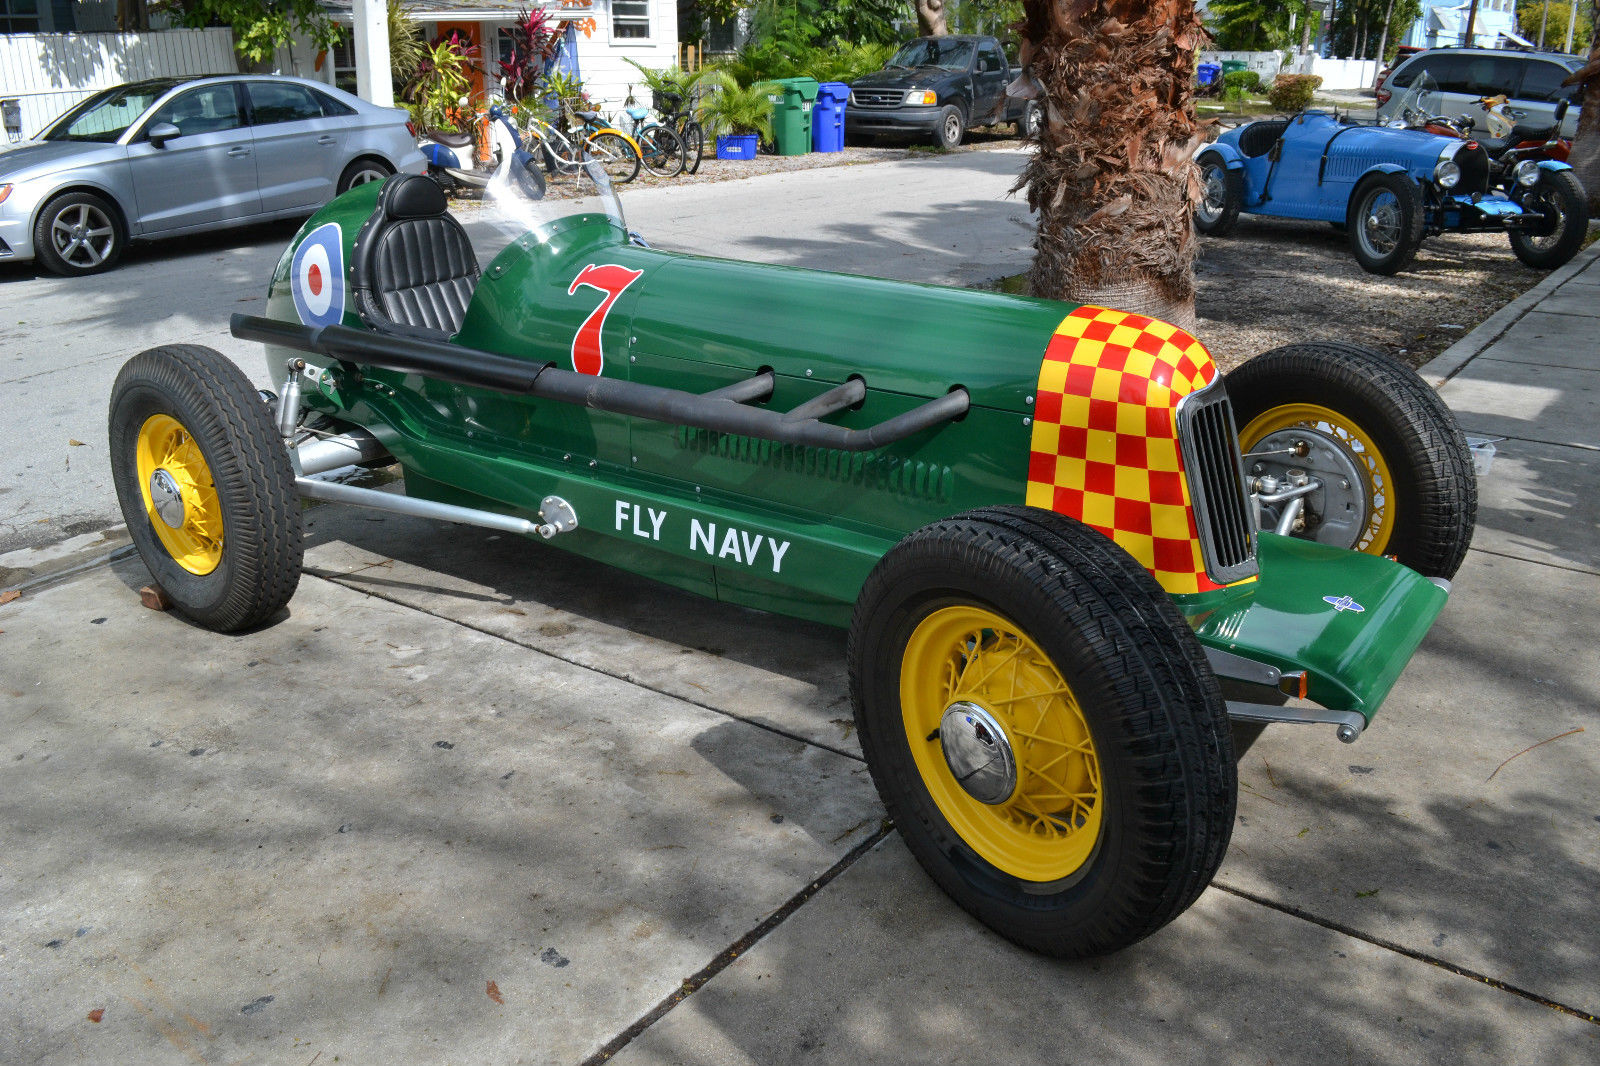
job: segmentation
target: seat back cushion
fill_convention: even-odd
[[[479,276],[479,267],[469,240],[460,223],[448,214],[446,199],[435,181],[423,175],[404,175],[389,179],[381,192],[370,230],[358,239],[368,245],[358,251],[359,287],[366,289],[385,323],[363,313],[371,325],[450,336],[459,330]]]

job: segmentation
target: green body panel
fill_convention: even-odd
[[[848,427],[868,427],[962,386],[973,402],[965,418],[864,454],[796,446],[673,425],[369,368],[323,367],[306,404],[378,432],[405,469],[408,495],[534,518],[549,494],[568,500],[579,517],[579,529],[556,539],[558,546],[720,600],[844,626],[867,573],[898,540],[925,524],[978,506],[1021,503],[1025,496],[1034,397],[1043,352],[1072,304],[681,255],[634,246],[602,215],[571,216],[513,243],[483,271],[457,343],[573,370],[574,340],[608,295],[578,278],[589,267],[639,273],[614,298],[598,332],[604,376],[702,393],[772,370],[774,409],[788,410],[855,376],[868,386],[864,402],[827,420]],[[1289,670],[1309,669],[1312,698],[1329,706],[1371,716],[1443,605],[1444,593],[1410,571],[1386,560],[1262,534],[1260,580],[1177,600],[1205,643]],[[336,220],[349,247],[376,200],[376,185],[360,187],[316,213],[300,233]],[[297,321],[288,283],[293,245],[278,265],[268,303],[269,317]],[[1334,611],[1322,596],[1351,596],[1366,611]],[[294,352],[268,348],[274,380]],[[362,326],[347,296],[345,325]]]
[[[1370,721],[1442,609],[1447,597],[1442,589],[1410,569],[1383,558],[1263,532],[1258,537],[1259,580],[1192,597],[1178,597],[1203,644],[1273,665],[1283,670],[1307,670],[1309,678],[1308,698],[1329,708],[1359,711]],[[1347,598],[1355,604],[1340,610],[1323,597]]]

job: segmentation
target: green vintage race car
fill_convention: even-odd
[[[136,355],[116,379],[110,412],[113,469],[121,506],[146,565],[177,607],[202,625],[230,632],[269,622],[292,597],[300,573],[302,497],[520,532],[712,598],[849,628],[849,681],[862,748],[882,798],[909,848],[938,883],[981,921],[1022,945],[1057,956],[1112,952],[1178,916],[1210,882],[1227,848],[1236,802],[1235,750],[1267,722],[1323,723],[1349,742],[1365,729],[1439,612],[1471,537],[1477,494],[1469,449],[1446,407],[1413,372],[1375,352],[1334,343],[1295,344],[1258,357],[1224,380],[1203,345],[1170,324],[1105,308],[690,256],[647,247],[627,229],[602,174],[591,197],[554,201],[502,174],[486,211],[503,248],[483,263],[436,185],[408,175],[355,189],[311,217],[275,269],[265,317],[234,316],[234,335],[263,342],[280,393],[260,395],[230,361],[204,347],[168,346]],[[336,467],[399,463],[405,495],[319,478]]]

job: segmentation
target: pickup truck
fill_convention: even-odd
[[[915,39],[902,46],[883,69],[854,81],[845,117],[847,136],[868,135],[930,136],[945,149],[957,147],[970,126],[1013,122],[1020,136],[1035,136],[1042,116],[1036,101],[1007,96],[1005,87],[1019,75],[1019,69],[1009,66],[997,38],[980,35],[950,35]]]

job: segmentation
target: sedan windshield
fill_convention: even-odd
[[[39,136],[42,141],[71,141],[114,142],[159,98],[180,82],[172,79],[162,79],[119,86],[105,90],[90,97],[57,120]]]
[[[973,41],[932,38],[921,38],[905,44],[889,62],[886,66],[909,68],[932,66],[952,70],[965,70],[970,63],[973,51]]]

